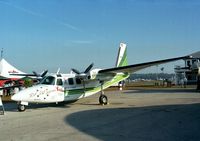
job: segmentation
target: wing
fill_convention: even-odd
[[[39,79],[42,79],[45,75],[46,77],[46,75],[48,72],[48,70],[43,71],[41,74],[39,74],[36,72],[34,70],[32,74],[11,74],[9,75],[22,76],[27,77],[31,77]]]
[[[13,73],[9,75],[18,76],[31,77],[36,77],[36,75],[34,74],[17,74]]]
[[[168,59],[161,60],[149,62],[138,64],[131,65],[119,67],[117,67],[106,69],[101,70],[97,73],[103,74],[104,73],[122,73],[120,72],[127,73],[133,73],[135,72],[146,68],[149,67],[162,64],[165,63],[166,63],[179,60],[184,59],[191,58],[191,56],[182,56],[184,57],[180,57]]]

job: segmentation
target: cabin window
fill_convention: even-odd
[[[63,84],[63,83],[62,79],[57,79],[57,85],[62,86]]]
[[[77,78],[76,79],[76,84],[81,84],[81,79]]]
[[[52,85],[56,84],[55,83],[55,77],[51,76],[48,76],[44,78],[41,82],[41,84]]]
[[[69,86],[70,85],[74,85],[74,81],[73,78],[69,78],[68,81]]]

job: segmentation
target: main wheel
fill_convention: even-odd
[[[105,105],[108,104],[108,99],[106,95],[101,95],[99,98],[99,102],[101,105]]]
[[[22,112],[26,110],[26,109],[25,105],[19,104],[18,107],[18,111]]]

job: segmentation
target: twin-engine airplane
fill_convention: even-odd
[[[99,103],[103,105],[108,103],[108,98],[104,95],[103,90],[115,84],[128,78],[130,74],[137,71],[151,66],[178,60],[188,58],[192,56],[186,56],[168,59],[150,62],[132,65],[127,65],[127,51],[126,44],[120,42],[120,45],[116,65],[116,67],[107,69],[92,69],[93,65],[92,63],[84,72],[80,72],[76,69],[72,69],[72,73],[68,74],[61,74],[59,73],[51,75],[47,75],[39,84],[29,88],[23,90],[13,95],[11,99],[18,102],[18,111],[25,111],[26,107],[29,103],[55,103],[67,101],[75,101],[79,99],[87,97],[100,92]]]

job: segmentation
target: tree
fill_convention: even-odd
[[[30,78],[28,77],[24,79],[24,87],[27,87],[25,88],[30,87],[33,85],[33,80]]]

